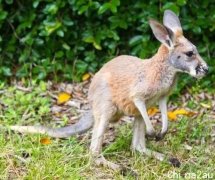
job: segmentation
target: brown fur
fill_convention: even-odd
[[[170,72],[170,74],[166,73],[167,69],[172,67],[168,66],[167,57],[170,51],[162,44],[157,53],[151,59],[143,60],[136,57],[123,55],[115,58],[105,65],[103,67],[95,76],[93,80],[89,89],[89,99],[93,106],[99,102],[96,101],[101,101],[101,97],[106,93],[110,94],[111,98],[110,100],[116,112],[114,113],[122,114],[138,116],[140,114],[133,102],[133,98],[138,95],[142,97],[145,101],[149,100],[147,104],[151,106],[158,96],[163,96],[169,93],[170,90],[173,85],[175,78],[175,73]],[[170,81],[166,87],[161,88],[161,86],[165,80]],[[100,87],[105,82],[107,87]],[[165,74],[159,73],[161,72],[165,72]],[[97,109],[101,109],[98,105]],[[99,92],[99,95],[95,94]]]
[[[183,31],[179,30],[178,29],[175,33],[176,38],[179,38],[183,36]]]

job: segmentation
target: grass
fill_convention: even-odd
[[[210,117],[211,109],[207,109],[204,113],[200,113],[196,118],[184,117],[175,122],[170,123],[169,131],[164,140],[159,142],[151,141],[147,142],[147,146],[154,150],[159,151],[178,158],[182,164],[180,168],[175,168],[166,163],[147,157],[138,153],[131,153],[130,148],[132,133],[132,125],[128,123],[121,126],[116,126],[117,137],[114,142],[106,144],[103,151],[106,158],[111,161],[122,164],[137,172],[139,179],[203,179],[207,177],[210,179],[215,179],[215,159],[214,146],[211,136],[212,124],[215,120]],[[72,137],[68,139],[51,139],[51,144],[42,144],[41,139],[47,137],[44,135],[23,135],[9,131],[5,127],[0,134],[0,179],[32,179],[36,180],[47,179],[134,179],[138,178],[129,171],[124,175],[112,170],[102,167],[98,167],[90,163],[90,158],[88,150],[90,132],[81,137]],[[46,124],[52,123],[50,114],[51,100],[46,94],[46,83],[42,82],[30,92],[23,92],[13,87],[8,87],[3,84],[0,85],[0,89],[5,91],[0,96],[0,125],[6,127],[12,124],[37,124],[41,123]],[[199,103],[192,99],[186,105],[194,110],[202,109]],[[174,103],[180,107],[180,98],[176,98]],[[194,97],[200,90],[190,90]],[[204,101],[204,104],[211,104],[210,100]]]

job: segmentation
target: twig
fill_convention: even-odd
[[[20,40],[21,40],[21,39],[16,32],[16,31],[12,23],[11,24],[9,20],[7,20],[8,23],[12,29],[15,37]]]
[[[16,89],[26,92],[32,92],[32,88],[31,87],[27,88],[20,86],[16,85]]]

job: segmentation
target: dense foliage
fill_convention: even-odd
[[[34,0],[30,1],[18,0],[0,0],[0,73],[1,79],[5,79],[9,77],[45,79],[46,78],[69,80],[79,80],[82,75],[87,72],[95,72],[104,63],[113,57],[120,54],[129,54],[138,56],[142,58],[151,56],[156,50],[159,44],[152,35],[151,31],[148,24],[148,19],[151,18],[162,20],[163,10],[170,9],[179,14],[186,36],[196,44],[202,56],[207,59],[212,68],[215,63],[214,59],[215,45],[215,41],[211,41],[215,38],[215,5],[213,1],[207,0],[202,1],[198,0],[179,0],[172,2],[165,0],[154,0],[148,1],[138,0],[134,1],[128,0],[112,0],[108,1],[96,0],[58,0],[54,1],[50,0]],[[212,73],[215,69],[211,68],[211,81],[213,78]]]

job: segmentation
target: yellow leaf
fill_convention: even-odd
[[[196,112],[189,111],[184,109],[177,109],[179,110],[175,110],[174,113],[178,115],[181,115],[192,116],[196,114]]]
[[[68,101],[71,97],[71,95],[65,92],[63,92],[58,95],[57,104],[59,105],[64,103]]]
[[[89,79],[91,75],[88,73],[84,74],[82,77],[82,81],[85,81]]]
[[[40,143],[44,145],[48,145],[51,144],[51,140],[48,138],[42,138],[40,141]]]
[[[147,112],[149,116],[152,116],[156,114],[159,110],[157,108],[153,107],[149,109],[148,108]]]
[[[169,120],[172,120],[173,121],[177,119],[177,115],[181,115],[192,116],[196,114],[195,112],[189,111],[182,108],[183,109],[178,109],[174,111],[170,111],[168,112],[168,116]]]
[[[175,121],[177,118],[177,116],[174,112],[170,111],[168,113],[168,119],[172,121]]]
[[[177,115],[187,115],[188,113],[188,111],[184,109],[177,109],[179,110],[175,110],[174,113]]]

